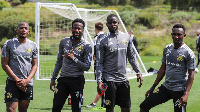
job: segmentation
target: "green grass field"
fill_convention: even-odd
[[[34,80],[34,100],[32,100],[29,107],[28,112],[51,112],[51,110],[53,102],[53,92],[50,91],[49,87],[50,81],[44,80]],[[138,83],[136,83],[136,79],[133,79],[129,80],[131,88],[131,112],[138,112],[140,103],[144,100],[144,95],[147,90],[151,87],[156,77],[156,75],[151,75],[153,76],[144,77],[143,80],[143,84],[141,88],[138,88]],[[196,73],[198,74],[195,74],[195,78],[190,94],[188,102],[187,111],[188,112],[199,112],[200,110],[200,105],[199,107],[200,102],[199,98],[200,94],[199,83],[198,85],[198,80],[200,77],[200,73]],[[82,108],[82,112],[105,112],[101,110],[94,110],[91,108],[86,108],[85,106],[89,104],[94,100],[96,93],[96,82],[86,82],[84,92],[84,100]],[[5,109],[4,96],[4,92],[6,76],[7,76],[0,66],[0,112],[5,112],[6,108]],[[160,63],[161,57],[147,56],[142,56],[141,58],[143,62],[147,69],[149,69],[149,67],[152,67],[156,69],[159,69],[161,62]],[[173,112],[173,107],[172,100],[168,101],[168,102],[161,105],[157,106],[149,111],[152,112]],[[71,107],[66,103],[63,108],[62,112],[69,112],[71,111]],[[120,110],[119,106],[115,106],[115,112],[120,112]],[[100,100],[97,104],[97,106],[100,106]],[[154,64],[153,61],[157,61]]]

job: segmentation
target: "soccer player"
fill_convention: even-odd
[[[92,48],[90,44],[85,39],[84,41],[83,35],[84,31],[85,23],[82,19],[75,19],[72,23],[72,36],[68,37],[66,37],[60,41],[59,48],[59,50],[57,60],[53,74],[52,79],[51,77],[50,89],[55,93],[54,95],[52,112],[61,112],[61,108],[62,109],[69,94],[71,95],[71,99],[72,109],[73,112],[81,112],[81,104],[82,92],[85,84],[84,71],[88,71],[90,69],[92,57]],[[55,89],[56,83],[55,84],[56,77],[57,77],[60,70],[61,70],[60,76],[57,81],[58,83],[56,88]]]
[[[35,43],[28,39],[27,37],[30,32],[29,30],[29,26],[26,22],[22,22],[20,23],[19,23],[16,31],[18,36],[17,38],[14,38],[7,41],[5,43],[2,50],[2,56],[1,61],[2,67],[8,76],[6,83],[5,94],[5,101],[7,109],[7,112],[15,112],[17,108],[17,104],[18,106],[18,111],[21,112],[27,112],[28,107],[31,99],[32,101],[33,99],[33,79],[32,79],[36,72],[38,63],[37,62],[38,55],[38,51]]]
[[[98,47],[98,44],[96,43],[99,43],[100,39],[103,38],[104,34],[103,29],[103,23],[99,22],[95,23],[95,30],[96,36],[94,38],[94,57],[93,55],[94,63],[94,68],[95,80],[96,78],[96,47]],[[96,107],[96,103],[98,102],[101,97],[98,93],[97,93],[95,98],[93,102],[89,105],[85,106],[88,107]],[[101,106],[104,107],[104,94],[102,97],[102,102]]]
[[[162,64],[158,72],[157,78],[156,79],[152,87],[147,91],[145,95],[145,99],[140,105],[140,112],[148,112],[151,108],[155,106],[163,103],[171,99],[173,99],[174,107],[174,112],[184,112],[186,111],[186,107],[189,94],[191,88],[193,83],[195,70],[195,57],[194,53],[183,41],[183,40],[186,36],[185,32],[186,28],[181,24],[177,24],[173,26],[171,36],[172,34],[172,37],[173,43],[172,43],[168,45],[164,48],[163,53]],[[166,77],[164,83],[157,89],[155,89],[155,88],[163,78],[166,73]]]
[[[197,33],[196,48],[195,50],[198,52],[198,57],[197,60],[198,58],[196,66],[198,68],[200,60],[200,30],[198,30]]]
[[[133,30],[131,30],[128,32],[133,43],[139,55],[138,44],[138,43],[136,39],[133,34]]]
[[[128,34],[123,33],[120,31],[118,29],[119,22],[117,16],[113,14],[110,14],[107,18],[107,22],[106,24],[109,30],[109,31],[104,38],[100,41],[99,50],[97,50],[97,60],[96,64],[97,72],[97,77],[98,89],[99,93],[101,93],[99,90],[103,83],[105,83],[109,86],[105,92],[105,99],[106,111],[109,112],[113,112],[114,110],[115,105],[119,105],[121,107],[121,111],[124,112],[130,112],[131,103],[130,94],[130,88],[128,78],[126,74],[126,70],[127,58],[128,57],[129,62],[137,74],[137,81],[141,80],[140,81],[140,83],[138,87],[141,87],[142,83],[142,75],[137,62],[136,54],[133,49],[132,46],[132,42]]]

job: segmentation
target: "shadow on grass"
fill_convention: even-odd
[[[32,108],[30,109],[39,110],[46,110],[49,111],[47,110],[51,111],[53,109],[51,108]],[[64,105],[63,109],[61,110],[71,110],[71,105]]]

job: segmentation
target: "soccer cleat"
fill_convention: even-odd
[[[96,104],[92,103],[91,104],[86,106],[86,107],[91,108],[96,107]]]

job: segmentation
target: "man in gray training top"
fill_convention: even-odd
[[[109,30],[109,31],[104,38],[100,41],[99,50],[97,50],[97,54],[96,65],[97,71],[96,75],[97,75],[98,90],[100,94],[99,90],[103,83],[105,83],[109,86],[105,93],[105,99],[106,111],[109,112],[113,112],[114,110],[115,105],[119,105],[121,107],[121,111],[124,112],[130,112],[131,103],[130,96],[130,88],[128,79],[126,75],[126,66],[127,62],[126,61],[128,56],[128,58],[129,62],[137,74],[137,81],[141,80],[140,81],[140,83],[139,87],[141,87],[142,83],[142,77],[141,72],[138,65],[136,55],[134,51],[132,46],[132,42],[128,34],[123,33],[119,31],[118,32],[118,28],[119,22],[117,16],[113,14],[112,14],[107,17],[107,22],[106,24]]]
[[[2,67],[7,74],[8,76],[6,83],[5,94],[5,101],[7,109],[7,112],[15,112],[17,108],[17,104],[18,106],[18,111],[21,112],[27,112],[28,107],[30,102],[33,98],[33,79],[32,79],[36,72],[38,63],[37,62],[38,55],[38,51],[35,43],[28,39],[27,37],[30,32],[29,30],[29,26],[26,22],[22,22],[20,23],[19,23],[16,31],[18,36],[17,38],[14,38],[7,41],[5,43],[2,50],[2,54],[1,61]]]
[[[85,39],[84,41],[83,35],[84,31],[85,23],[82,19],[75,19],[72,23],[72,36],[68,37],[66,37],[60,41],[59,48],[59,50],[57,60],[53,74],[52,79],[51,77],[50,89],[55,93],[54,95],[52,112],[61,112],[61,108],[62,109],[69,94],[71,94],[71,96],[72,112],[81,112],[81,102],[82,92],[85,84],[84,71],[86,71],[90,69],[92,57],[92,48],[90,44]],[[60,76],[57,81],[58,83],[56,89],[55,86],[56,85],[55,81],[57,77],[60,70],[61,70]]]
[[[172,34],[173,43],[172,43],[168,45],[164,48],[163,53],[162,64],[158,72],[157,78],[156,79],[152,87],[146,92],[145,96],[145,100],[141,103],[140,108],[140,112],[148,112],[151,108],[155,106],[163,103],[171,99],[173,99],[174,107],[174,112],[184,112],[186,111],[186,107],[189,94],[191,88],[193,83],[195,70],[195,57],[194,53],[183,41],[186,35],[185,32],[185,27],[181,24],[177,24],[173,26],[171,36]],[[165,75],[166,73],[166,77],[164,82],[158,89],[154,89],[159,83]]]

